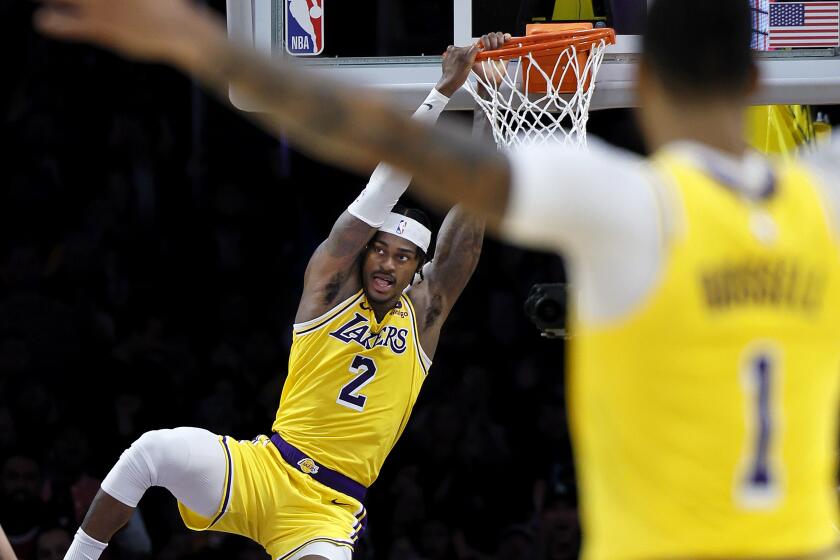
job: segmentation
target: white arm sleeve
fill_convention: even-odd
[[[507,211],[502,223],[502,235],[511,242],[533,248],[561,252],[566,259],[570,277],[575,286],[578,308],[583,318],[592,321],[612,319],[632,309],[650,290],[657,276],[662,258],[661,209],[645,162],[642,158],[591,139],[586,152],[555,146],[525,148],[510,154],[512,177]]]
[[[585,253],[614,241],[617,234],[631,234],[651,221],[653,193],[644,169],[644,160],[628,152],[611,147],[598,140],[589,140],[590,148],[584,152],[554,145],[520,149],[510,155],[512,174],[510,195],[506,214],[503,221],[503,235],[516,243],[533,247],[577,254]]]
[[[348,208],[349,213],[373,227],[380,227],[409,185],[411,181],[411,176],[385,163],[380,163],[373,172],[366,187],[359,196]],[[432,125],[436,122],[449,101],[448,97],[433,89],[411,118]]]

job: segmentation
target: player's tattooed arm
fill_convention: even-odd
[[[455,303],[471,277],[478,263],[483,244],[485,221],[482,217],[468,211],[460,204],[449,211],[439,232],[434,259],[425,272],[425,281],[410,293],[416,302],[421,330],[421,339],[424,349],[433,353],[436,348],[440,330]],[[489,146],[493,144],[492,130],[486,117],[480,107],[475,107],[473,115],[473,137]],[[481,37],[486,48],[497,48],[505,38],[503,33],[495,33]],[[481,96],[490,95],[484,91],[480,91]]]
[[[482,249],[485,224],[484,219],[470,212],[460,204],[449,211],[440,229],[436,246],[434,259],[424,272],[424,282],[417,287],[426,285],[422,312],[419,310],[422,332],[442,325],[472,275],[478,263]]]
[[[459,202],[494,222],[502,216],[507,202],[510,180],[510,168],[507,158],[493,148],[445,127],[430,128],[412,121],[370,91],[360,91],[311,74],[293,64],[274,65],[257,55],[240,49],[228,42],[223,25],[209,13],[184,0],[41,0],[43,6],[37,18],[39,28],[52,36],[95,43],[138,59],[169,63],[196,77],[226,100],[230,83],[268,109],[267,113],[250,115],[272,131],[284,134],[301,149],[319,158],[351,169],[368,171],[379,161],[388,161],[415,176],[416,194],[442,209]],[[453,54],[473,59],[479,47],[456,48]]]
[[[327,239],[319,245],[308,263],[304,277],[304,287],[295,322],[303,322],[318,316],[329,309],[344,297],[349,296],[359,288],[358,284],[348,285],[357,277],[354,273],[359,255],[376,232],[376,229],[344,210],[334,225]]]

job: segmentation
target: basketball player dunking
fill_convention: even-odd
[[[162,0],[55,0],[37,19],[41,28],[53,35],[98,43],[137,57],[168,62],[196,76],[224,96],[230,79],[272,109],[268,125],[283,128],[299,145],[332,162],[350,166],[384,158],[413,174],[419,193],[441,204],[457,200],[486,215],[502,236],[525,245],[563,252],[578,294],[573,311],[569,377],[570,421],[579,476],[586,559],[686,558],[837,558],[835,478],[840,370],[840,149],[837,144],[814,161],[773,162],[747,149],[744,135],[745,109],[758,81],[750,50],[751,28],[748,0],[655,0],[650,8],[638,80],[639,120],[653,157],[646,160],[593,142],[587,154],[549,145],[505,155],[449,132],[410,122],[385,105],[287,66],[274,67],[226,43],[223,27],[185,2]],[[470,46],[457,54],[472,57],[478,49]],[[331,118],[314,119],[327,107]]]
[[[146,490],[152,485],[166,487],[178,500],[182,519],[191,529],[223,531],[247,536],[261,544],[273,559],[348,559],[366,524],[365,495],[403,431],[432,362],[443,323],[476,267],[483,242],[484,223],[457,206],[448,213],[441,227],[434,260],[426,261],[432,238],[427,217],[419,210],[392,210],[410,182],[410,177],[382,163],[374,172],[366,188],[340,217],[308,263],[294,327],[288,374],[271,435],[242,441],[187,427],[147,432],[125,451],[106,478],[65,558],[72,560],[97,559],[114,533],[125,524]],[[466,75],[464,57],[445,57],[442,79],[414,115],[417,120],[433,124]]]

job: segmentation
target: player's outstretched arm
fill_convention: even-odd
[[[338,219],[328,237],[318,248],[310,260],[305,274],[303,291],[296,318],[297,323],[308,321],[321,315],[341,300],[342,296],[348,297],[358,289],[358,284],[348,285],[356,279],[356,261],[365,246],[384,222],[395,205],[411,182],[411,176],[386,163],[380,163],[374,171],[366,187],[360,195]],[[451,95],[463,85],[457,62],[445,54],[441,79],[413,115],[414,120],[428,124],[434,124],[444,109]]]
[[[184,0],[41,0],[42,6],[35,19],[39,29],[54,37],[93,43],[134,58],[171,64],[196,77],[226,100],[230,83],[269,109],[267,114],[251,115],[275,132],[282,131],[300,148],[321,159],[356,170],[369,169],[379,161],[388,161],[414,176],[418,186],[418,194],[441,208],[459,202],[495,221],[502,215],[508,197],[510,172],[507,158],[494,149],[455,131],[428,127],[411,121],[372,92],[355,89],[315,76],[291,64],[274,65],[257,55],[240,49],[229,43],[223,25],[208,12]],[[478,50],[478,46],[454,49],[449,55],[465,57],[471,64]]]
[[[420,313],[421,338],[424,349],[433,354],[436,350],[440,329],[475,270],[482,250],[485,222],[483,217],[467,210],[463,205],[456,205],[447,214],[439,232],[434,259],[424,270],[424,282],[411,289],[411,295]],[[491,128],[482,110],[476,105],[473,115],[473,138],[492,147],[493,143]],[[483,35],[481,41],[485,49],[498,49],[510,35],[500,32]],[[503,68],[491,73],[487,76],[500,76]],[[486,97],[489,93],[481,89],[480,94]]]
[[[437,334],[473,273],[478,263],[483,243],[485,219],[469,211],[462,205],[457,205],[448,212],[440,229],[436,245],[434,259],[424,270],[424,281],[411,291],[412,298],[416,301],[418,308],[424,310],[419,319],[422,334],[432,337],[431,341],[423,340],[425,351],[433,353],[437,342]]]

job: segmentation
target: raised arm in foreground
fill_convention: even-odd
[[[458,204],[448,212],[440,229],[436,246],[435,258],[426,268],[424,281],[410,290],[411,297],[415,301],[420,315],[421,341],[424,349],[432,355],[436,351],[441,328],[477,266],[482,248],[485,225],[484,218]],[[473,117],[473,138],[489,146],[493,146],[493,137],[489,122],[480,107],[475,106]],[[483,48],[492,50],[500,47],[509,36],[499,32],[484,35],[481,39]],[[505,68],[486,73],[486,79],[501,75]],[[481,95],[489,95],[482,88]]]

